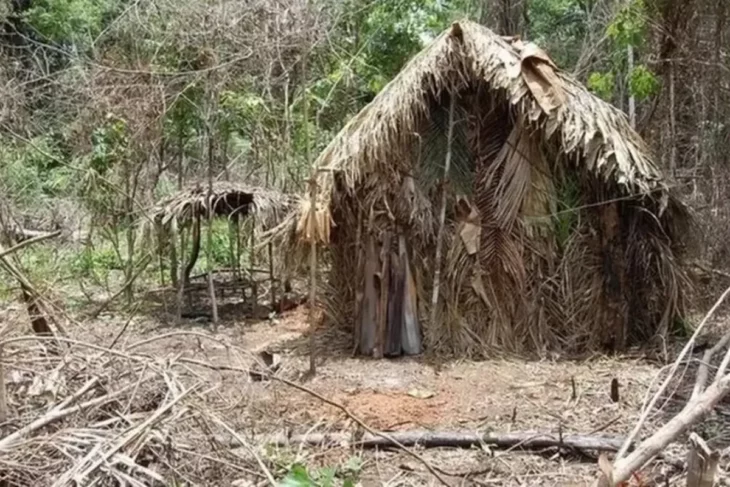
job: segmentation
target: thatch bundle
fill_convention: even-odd
[[[250,214],[256,214],[258,218],[264,221],[275,222],[278,216],[285,213],[290,202],[287,196],[274,190],[268,189],[227,181],[215,181],[212,186],[212,192],[209,193],[207,182],[199,182],[191,185],[161,201],[152,209],[151,219],[165,225],[173,221],[179,224],[185,223],[199,217],[207,218],[211,205],[215,216],[237,216],[244,217]]]
[[[329,288],[323,290],[335,323],[352,327],[364,353],[406,350],[392,340],[415,317],[393,306],[416,294],[426,348],[464,353],[498,349],[520,352],[556,348],[578,350],[608,346],[622,348],[628,343],[666,333],[681,310],[686,281],[679,262],[681,227],[689,221],[683,206],[672,196],[645,145],[621,112],[588,92],[582,85],[557,69],[547,55],[534,45],[506,39],[473,22],[456,23],[413,59],[391,83],[337,135],[316,161],[319,204],[332,214]],[[289,216],[274,235],[301,247],[297,226],[305,207]],[[435,270],[441,273],[436,310],[431,307]],[[443,257],[436,261],[437,232],[443,234]],[[442,232],[437,218],[444,209],[446,217]],[[443,184],[445,160],[451,165]],[[452,99],[456,108],[449,116]]]

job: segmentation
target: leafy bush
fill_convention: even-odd
[[[118,2],[114,0],[42,0],[33,2],[33,6],[26,10],[24,14],[24,20],[46,39],[58,43],[72,43],[78,46],[86,46],[91,44],[103,30],[106,21],[118,6]]]
[[[660,88],[660,83],[656,76],[644,65],[638,65],[631,71],[629,79],[629,84],[631,92],[638,100],[643,100],[657,93]]]
[[[71,264],[71,269],[74,275],[78,277],[86,277],[100,272],[105,273],[111,270],[122,270],[123,264],[119,259],[117,254],[111,246],[102,246],[100,247],[87,247],[75,256]]]

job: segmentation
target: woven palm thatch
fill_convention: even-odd
[[[210,206],[216,216],[236,216],[244,217],[250,214],[256,214],[258,219],[271,223],[275,222],[279,215],[285,215],[290,202],[290,197],[273,190],[226,181],[218,181],[213,183],[212,191],[209,195],[207,183],[203,182],[190,185],[182,190],[161,201],[152,209],[151,219],[167,226],[172,220],[179,224],[183,224],[197,217],[207,218]]]
[[[427,349],[476,354],[485,350],[539,351],[551,348],[582,350],[607,346],[621,348],[630,342],[665,334],[682,310],[682,298],[688,285],[681,266],[681,232],[690,220],[682,204],[674,198],[645,145],[620,111],[588,92],[580,83],[560,71],[543,51],[531,44],[499,37],[483,26],[467,21],[454,24],[406,65],[400,74],[334,138],[316,161],[317,207],[304,202],[271,234],[295,247],[312,240],[331,245],[328,289],[323,289],[334,323],[352,327],[363,354],[371,347],[387,349],[392,292],[389,280],[402,285],[411,276],[393,276],[393,267],[412,269],[418,298],[418,315]],[[443,258],[436,262],[434,252],[443,190],[447,195]],[[436,321],[428,324],[435,271],[438,266],[443,278],[437,290]],[[363,348],[361,327],[377,320],[376,338]],[[444,167],[447,157],[451,167],[443,185]]]

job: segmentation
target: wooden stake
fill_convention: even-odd
[[[316,341],[315,337],[316,325],[316,297],[317,275],[317,241],[318,235],[316,230],[312,236],[310,251],[310,289],[309,298],[310,352],[309,375],[313,377],[316,373]],[[307,86],[307,69],[308,53],[305,53],[302,59],[302,77],[305,89],[303,104],[303,117],[306,161],[311,167],[311,161],[309,131],[309,100]],[[316,229],[316,219],[317,181],[316,182],[317,173],[316,169],[312,168],[309,184],[310,202],[310,215],[313,220],[314,228]]]
[[[438,312],[438,302],[440,286],[442,244],[445,222],[445,218],[447,199],[447,189],[448,175],[450,168],[452,154],[454,115],[456,95],[452,93],[450,102],[449,113],[449,122],[447,140],[447,149],[444,168],[444,175],[442,183],[442,188],[441,203],[439,217],[439,223],[436,244],[436,252],[434,262],[433,292],[431,303],[431,326],[435,325]]]
[[[256,268],[255,270],[256,261],[255,248],[256,250],[255,239],[255,216],[251,213],[251,225],[250,248],[250,268],[252,300],[252,316],[256,317],[256,310],[258,303],[258,284],[256,280]]]
[[[186,274],[186,261],[185,257],[186,251],[186,231],[184,227],[179,227],[180,252],[178,284],[177,293],[177,303],[176,318],[179,325],[182,321],[182,317],[184,306],[184,302],[185,284],[187,279]]]
[[[317,240],[318,236],[315,229],[315,233],[312,237],[310,249],[310,282],[309,305],[310,351],[309,374],[313,377],[316,373],[316,341],[315,337],[316,327],[316,297],[317,275]],[[314,173],[310,185],[310,205],[311,218],[316,221],[316,202],[317,192],[316,173]]]
[[[208,126],[208,190],[207,201],[208,205],[207,220],[208,220],[206,245],[207,255],[208,290],[211,302],[212,319],[213,333],[217,332],[219,318],[213,274],[213,254],[212,250],[213,240],[212,236],[213,232],[214,205],[212,200],[213,198],[213,142],[211,128]],[[208,124],[211,123],[209,119]]]
[[[267,249],[269,265],[270,296],[270,307],[272,311],[275,309],[276,304],[276,283],[274,271],[273,256],[273,246],[270,241],[267,245]]]
[[[620,398],[619,393],[619,383],[617,378],[613,378],[611,382],[611,386],[610,393],[611,401],[615,403],[618,402]]]
[[[5,377],[3,359],[3,354],[4,348],[0,343],[0,426],[0,435],[5,436],[5,431],[4,424],[8,421],[8,416],[7,395]]]
[[[720,457],[719,452],[710,450],[705,441],[694,432],[689,437],[690,445],[687,462],[687,487],[713,487],[719,461]]]

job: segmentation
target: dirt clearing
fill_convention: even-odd
[[[353,358],[343,350],[323,347],[316,377],[306,378],[306,310],[300,308],[273,321],[224,323],[214,336],[206,324],[192,322],[185,326],[166,325],[143,316],[124,321],[112,315],[100,316],[96,324],[72,327],[73,339],[65,357],[30,361],[30,351],[11,344],[6,348],[12,357],[25,357],[29,361],[6,360],[12,417],[22,417],[23,398],[41,378],[61,381],[53,394],[35,396],[36,406],[47,408],[78,388],[76,376],[89,368],[117,380],[109,389],[126,384],[132,389],[148,369],[160,372],[144,392],[128,393],[124,411],[106,412],[105,420],[137,414],[162,408],[195,383],[197,387],[181,407],[170,406],[180,420],[151,428],[187,457],[187,470],[172,460],[157,469],[177,468],[184,485],[263,485],[268,481],[259,461],[279,480],[302,464],[313,479],[335,472],[335,486],[349,478],[363,485],[438,485],[421,462],[399,450],[363,450],[348,444],[311,448],[266,446],[274,436],[325,433],[359,434],[352,417],[308,393],[278,381],[255,381],[247,372],[261,350],[273,351],[281,362],[276,376],[299,384],[343,406],[373,429],[390,432],[417,430],[504,433],[523,432],[625,436],[639,416],[645,394],[661,369],[657,364],[639,357],[598,357],[582,361],[457,360],[434,364],[423,358],[388,360]],[[467,449],[414,447],[416,452],[454,485],[587,485],[598,476],[595,452],[556,448],[525,452],[518,449],[497,449],[484,446]],[[640,475],[670,480],[680,472],[657,461]],[[73,416],[55,435],[78,429],[89,422],[81,416]],[[158,455],[150,432],[135,454]],[[128,361],[141,365],[116,375],[110,372],[116,360]],[[4,317],[9,320],[22,319],[22,309],[7,309]],[[619,401],[613,402],[610,393],[613,379],[619,383]],[[117,358],[102,351],[116,340]],[[211,465],[191,468],[194,459]],[[42,356],[36,343],[32,349]],[[651,423],[644,434],[655,429]]]

